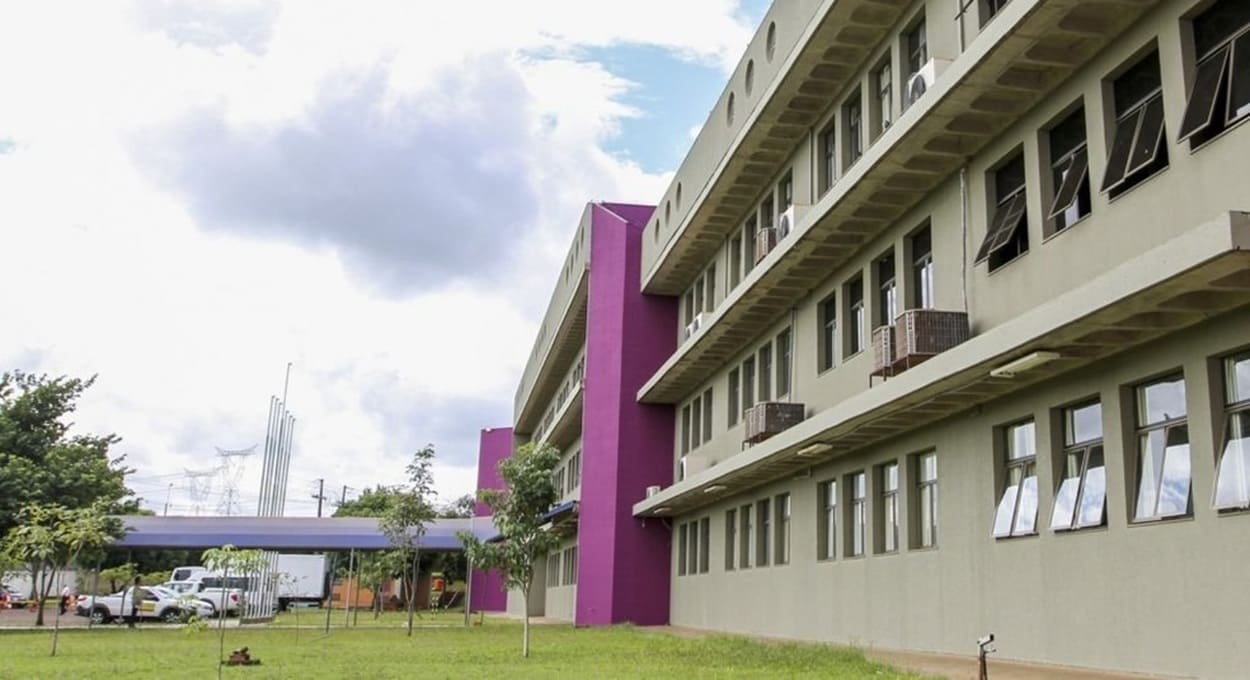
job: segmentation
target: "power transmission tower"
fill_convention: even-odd
[[[216,448],[219,461],[218,470],[222,478],[222,501],[218,509],[219,513],[228,516],[233,515],[238,507],[239,485],[247,459],[255,452],[256,444],[245,449],[227,450],[218,447]]]
[[[185,475],[186,488],[193,505],[193,511],[196,516],[200,515],[204,504],[212,492],[212,480],[218,473],[217,469],[197,470],[186,469]]]

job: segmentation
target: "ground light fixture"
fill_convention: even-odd
[[[1036,351],[990,370],[990,377],[1011,379],[1024,372],[1033,369],[1061,358],[1061,354],[1054,351]]]
[[[795,455],[802,457],[809,457],[818,455],[829,451],[833,448],[832,445],[826,442],[815,442],[797,450]]]

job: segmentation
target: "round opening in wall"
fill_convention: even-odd
[[[665,207],[665,213],[664,218],[666,225],[669,221],[671,216],[671,202],[666,202]]]
[[[752,95],[754,79],[754,64],[753,60],[749,60],[746,66],[744,80],[745,95],[749,96]]]
[[[731,92],[729,95],[727,102],[726,115],[727,124],[732,125],[734,121],[735,95]]]
[[[677,185],[675,195],[675,201],[677,209],[680,211],[682,206],[682,184],[679,182]]]
[[[776,40],[776,23],[771,21],[767,30],[765,50],[766,58],[771,62],[775,54]]]

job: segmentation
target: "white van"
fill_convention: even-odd
[[[173,569],[170,581],[185,581],[195,579],[210,574],[209,570],[202,566],[184,566]]]

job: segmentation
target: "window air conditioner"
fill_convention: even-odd
[[[685,328],[685,339],[688,339],[698,332],[702,325],[704,313],[700,313],[695,315],[692,320]]]
[[[783,239],[792,231],[795,221],[795,207],[792,203],[779,217],[777,227],[777,240]]]
[[[930,59],[921,69],[909,77],[905,94],[905,103],[908,108],[922,97],[927,90],[933,86],[937,78],[949,62],[941,59]]]

